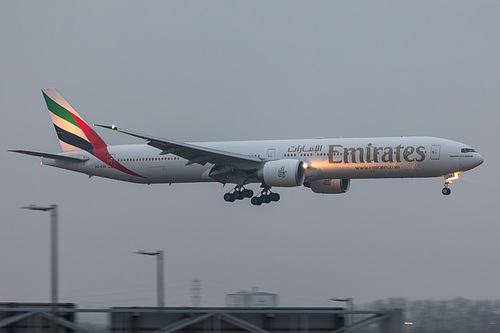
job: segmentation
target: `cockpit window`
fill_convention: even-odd
[[[470,148],[462,148],[461,151],[461,153],[465,153],[476,152],[474,149]]]

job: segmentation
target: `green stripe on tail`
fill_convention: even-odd
[[[79,127],[77,123],[73,117],[70,111],[67,110],[63,107],[58,104],[49,97],[42,91],[45,100],[48,108],[50,112],[51,112],[57,116],[73,124],[78,127]]]

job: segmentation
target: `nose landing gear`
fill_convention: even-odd
[[[449,195],[451,194],[451,190],[448,186],[448,183],[444,183],[446,184],[443,186],[445,186],[442,190],[442,194],[445,195]]]
[[[451,189],[449,188],[449,184],[451,184],[453,180],[455,180],[459,178],[458,175],[458,171],[457,173],[445,175],[444,177],[445,181],[444,187],[442,190],[442,194],[445,195],[450,195],[451,193]]]

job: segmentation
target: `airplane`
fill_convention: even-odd
[[[107,145],[95,131],[54,88],[41,89],[62,148],[60,153],[49,153],[25,150],[9,150],[13,152],[41,157],[41,164],[86,174],[90,177],[95,176],[142,184],[170,183],[215,182],[234,185],[233,189],[223,195],[226,203],[251,197],[251,203],[257,206],[280,200],[280,195],[271,188],[305,186],[315,193],[330,194],[346,193],[350,187],[351,179],[444,177],[443,196],[451,193],[449,186],[461,172],[473,169],[483,163],[483,157],[468,145],[455,141],[433,137],[382,137],[360,138],[330,138],[186,143],[142,134],[122,129],[112,125],[92,124],[147,141],[141,144],[119,145]],[[261,191],[256,195],[247,186],[253,183],[260,184]]]

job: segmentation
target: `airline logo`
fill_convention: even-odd
[[[344,147],[341,145],[329,145],[329,163],[362,163],[397,162],[402,162],[402,160],[409,162],[421,162],[425,160],[426,156],[425,147],[421,146],[416,147],[412,146],[403,146],[400,144],[395,147],[378,147],[374,146],[370,143],[368,143],[367,147]]]
[[[83,119],[65,99],[54,89],[43,89],[42,92],[48,108],[63,151],[68,151],[80,149],[90,153],[109,166],[128,174],[139,177],[144,178],[144,177],[133,172],[119,163],[109,154],[106,144],[98,135]]]
[[[277,172],[278,177],[283,178],[287,177],[286,176],[287,171],[285,170],[285,166],[281,166],[278,170],[278,174]]]

